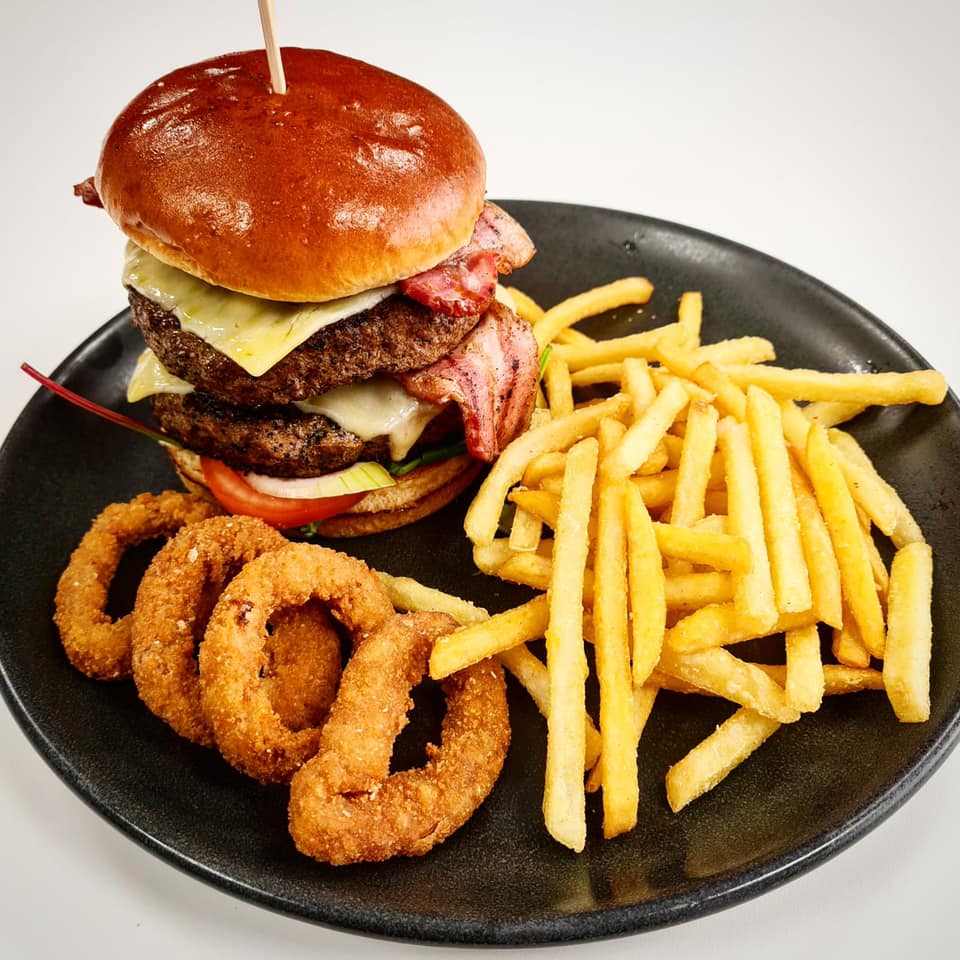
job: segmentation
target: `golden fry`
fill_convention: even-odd
[[[786,631],[785,636],[786,666],[785,688],[787,704],[801,712],[810,712],[818,710],[823,699],[825,685],[819,633],[816,624],[811,624],[805,627]]]
[[[598,482],[597,535],[594,551],[594,598],[593,611],[596,670],[599,686],[599,714],[603,764],[603,829],[605,837],[613,837],[631,829],[636,825],[639,799],[630,652],[628,644],[627,563],[625,508],[626,481],[611,480],[605,470],[601,469]]]
[[[512,673],[528,692],[542,715],[546,717],[549,711],[550,694],[549,675],[546,667],[529,649],[524,643],[498,654],[498,660]],[[585,752],[584,769],[588,770],[594,767],[600,754],[600,734],[589,715],[584,712],[585,741]]]
[[[465,667],[517,645],[542,637],[546,629],[548,617],[548,601],[546,596],[539,596],[524,604],[498,614],[486,620],[465,625],[436,641],[430,659],[430,675],[435,679],[441,679]]]
[[[652,454],[660,441],[681,410],[685,408],[689,400],[687,393],[680,384],[674,381],[667,385],[641,417],[629,427],[622,441],[607,459],[607,468],[613,477],[624,480],[637,470]]]
[[[747,708],[741,708],[668,770],[666,777],[667,799],[672,811],[678,812],[689,803],[714,787],[758,748],[780,727],[780,723]]]
[[[546,769],[543,809],[547,830],[559,842],[577,851],[584,848],[586,828],[583,775],[585,752],[584,727],[583,723],[587,666],[583,643],[583,584],[588,548],[588,526],[598,458],[598,442],[590,436],[574,445],[568,454],[555,541],[553,576],[549,593],[549,617],[546,631],[547,665],[550,677]]]
[[[764,532],[759,485],[747,427],[726,417],[718,427],[718,443],[723,456],[727,474],[728,528],[731,534],[745,539],[749,545],[751,556],[751,567],[746,571],[736,571],[734,575],[734,603],[738,618],[743,624],[744,628],[762,635],[776,622],[778,615]]]
[[[799,718],[799,713],[787,704],[784,690],[755,665],[739,659],[720,647],[688,653],[675,653],[665,645],[658,670],[683,682],[745,706],[780,722],[792,722]]]
[[[541,350],[554,339],[561,330],[572,326],[586,318],[620,306],[646,303],[652,294],[654,288],[644,277],[629,277],[573,296],[546,311],[532,326]]]
[[[872,655],[879,658],[883,658],[884,638],[883,616],[878,598],[865,537],[860,525],[855,506],[825,428],[818,424],[812,424],[807,441],[807,464],[814,490],[830,535],[840,570],[842,587],[852,614],[859,626],[863,642]]]
[[[932,549],[927,543],[913,542],[897,550],[891,567],[887,640],[883,672],[883,680],[896,716],[902,722],[924,722],[930,717],[930,667],[932,640],[931,604],[933,569]]]
[[[948,387],[945,378],[935,370],[914,371],[906,373],[831,373],[797,368],[793,369],[755,364],[737,364],[723,367],[728,375],[744,389],[751,384],[761,387],[778,399],[816,401],[820,400],[863,403],[870,405],[886,405],[912,403],[937,404],[942,403]]]
[[[761,509],[777,608],[780,613],[809,610],[813,602],[808,573],[803,551],[797,506],[792,486],[790,460],[783,432],[780,409],[771,396],[758,387],[750,386],[747,392],[747,423],[759,485]]]
[[[626,489],[625,496],[628,558],[627,565],[633,663],[632,670],[634,687],[644,684],[660,658],[666,622],[666,604],[663,565],[652,522],[638,490],[632,482]]]
[[[595,432],[600,421],[607,416],[622,417],[629,407],[629,399],[619,394],[606,400],[577,410],[570,414],[523,433],[508,445],[491,468],[466,513],[464,528],[469,539],[475,544],[483,545],[491,543],[495,536],[502,507],[509,491],[521,478],[526,467],[534,457],[552,451],[565,450],[578,440]]]

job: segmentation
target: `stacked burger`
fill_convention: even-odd
[[[76,188],[86,202],[104,207],[129,238],[124,275],[134,323],[147,341],[127,391],[131,402],[148,397],[184,483],[207,491],[232,512],[256,515],[283,529],[309,523],[326,536],[353,536],[401,526],[445,506],[529,422],[538,376],[537,346],[528,324],[515,315],[497,277],[527,263],[535,250],[526,233],[507,213],[485,200],[485,162],[475,136],[457,112],[424,88],[367,64],[327,52],[287,48],[282,53],[288,88],[284,95],[273,94],[264,51],[231,54],[176,70],[150,85],[123,110],[106,137],[96,175]]]

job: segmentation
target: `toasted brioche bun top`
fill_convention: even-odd
[[[106,137],[95,181],[103,206],[128,237],[161,260],[212,283],[263,298],[290,301],[325,301],[384,285],[433,267],[468,241],[484,201],[485,163],[479,144],[464,120],[445,102],[418,85],[370,65],[325,51],[283,48],[282,57],[288,89],[285,95],[272,94],[264,50],[229,54],[170,72],[138,95],[117,118]]]

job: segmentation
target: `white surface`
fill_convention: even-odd
[[[572,201],[632,210],[690,224],[769,252],[829,283],[882,318],[960,385],[960,346],[954,297],[960,215],[959,8],[952,0],[937,2],[661,3],[593,1],[589,3],[345,3],[277,0],[280,42],[335,49],[391,68],[439,92],[474,125],[488,157],[490,195]],[[173,0],[147,6],[109,0],[88,4],[36,0],[7,7],[2,78],[6,93],[2,163],[4,287],[0,435],[4,435],[33,389],[16,367],[24,359],[47,371],[125,303],[118,281],[122,240],[107,218],[74,200],[70,186],[93,172],[100,143],[112,118],[134,93],[170,68],[220,52],[260,45],[254,0]],[[5,957],[204,956],[313,958],[324,951],[357,958],[411,956],[424,950],[315,927],[249,906],[196,881],[148,855],[97,817],[57,779],[30,747],[6,711],[0,709],[0,907]],[[934,956],[960,935],[954,897],[960,757],[954,756],[905,807],[861,842],[819,869],[743,906],[666,931],[562,949],[566,957],[666,956],[788,960],[815,948],[821,955]],[[461,952],[436,947],[434,957]]]

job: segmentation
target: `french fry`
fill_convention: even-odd
[[[809,610],[813,602],[809,578],[801,540],[800,523],[791,481],[790,460],[783,432],[780,409],[771,396],[758,387],[750,386],[747,391],[747,424],[758,478],[762,518],[777,608],[780,613]]]
[[[656,389],[652,380],[648,363],[645,359],[638,357],[628,357],[623,360],[621,367],[622,373],[622,389],[631,399],[631,422],[635,422],[643,414],[656,398]]]
[[[706,530],[656,522],[654,528],[659,549],[662,555],[718,569],[742,573],[751,569],[753,563],[750,545],[745,538],[731,534],[713,533]]]
[[[834,657],[840,664],[850,667],[865,668],[870,666],[871,656],[863,642],[859,627],[848,608],[844,604],[844,617],[840,628],[832,628],[831,651]]]
[[[514,304],[514,312],[523,319],[533,324],[542,318],[545,311],[535,300],[523,291],[514,287],[505,287]]]
[[[542,715],[546,717],[549,711],[550,693],[549,676],[547,668],[529,649],[524,643],[501,652],[498,657],[501,662],[517,679],[528,692]],[[584,769],[589,770],[594,767],[600,754],[600,734],[589,715],[584,711],[585,743]]]
[[[510,492],[508,499],[519,508],[529,513],[551,528],[555,530],[559,513],[560,495],[543,489],[527,489],[517,487]]]
[[[724,646],[805,627],[816,622],[816,615],[811,611],[781,614],[775,622],[768,627],[758,628],[745,624],[739,616],[734,603],[708,603],[678,621],[665,633],[664,644],[676,653],[686,653]]]
[[[430,660],[430,676],[435,679],[442,679],[465,667],[518,645],[544,636],[547,627],[549,607],[548,599],[544,594],[524,604],[493,616],[486,620],[468,624],[438,639],[434,645]]]
[[[654,289],[649,281],[641,277],[629,277],[576,295],[565,300],[548,310],[533,324],[533,330],[541,350],[554,339],[561,330],[572,326],[586,318],[620,306],[647,303]]]
[[[475,544],[483,545],[493,542],[503,504],[509,491],[521,478],[526,467],[534,457],[552,451],[565,450],[582,438],[592,435],[603,418],[608,416],[622,417],[629,407],[629,398],[619,394],[604,401],[578,409],[570,414],[523,433],[508,445],[491,468],[466,513],[464,528],[469,539]]]
[[[543,521],[527,511],[518,507],[515,512],[508,540],[511,549],[518,552],[531,552],[536,551],[542,535]]]
[[[840,573],[830,535],[813,492],[805,475],[795,467],[791,467],[791,482],[797,507],[802,547],[809,578],[814,610],[821,621],[836,628],[842,626],[843,620]]]
[[[816,711],[821,705],[825,686],[819,634],[815,623],[808,626],[786,631],[785,636],[786,667],[785,690],[788,705],[802,713]]]
[[[711,471],[716,445],[718,414],[715,406],[696,401],[690,405],[678,469],[677,482],[670,514],[670,523],[676,526],[689,526],[704,517],[706,492],[711,478]],[[667,566],[674,572],[689,572],[691,568],[689,562],[674,559]]]
[[[637,470],[648,459],[667,430],[689,401],[687,393],[679,383],[671,382],[657,397],[640,418],[631,425],[616,450],[611,453],[606,462],[612,478],[625,479]]]
[[[889,496],[889,487],[869,464],[855,454],[852,458],[847,452],[855,449],[862,454],[856,441],[848,434],[836,429],[830,429],[828,436],[837,453],[837,458],[851,493],[855,501],[878,528],[888,537],[892,536],[899,518],[898,498]]]
[[[592,344],[555,344],[554,351],[565,360],[572,371],[601,364],[621,362],[628,357],[640,357],[650,360],[655,359],[655,348],[660,339],[677,328],[674,323],[617,338],[596,341]]]
[[[806,405],[803,409],[803,413],[811,422],[818,422],[829,428],[848,421],[854,418],[867,409],[867,404],[857,402],[815,401]]]
[[[807,438],[807,462],[813,487],[830,535],[840,570],[842,588],[853,616],[859,626],[863,643],[873,656],[882,658],[884,646],[883,616],[875,585],[865,538],[857,514],[855,506],[825,428],[819,424],[812,424]]]
[[[652,684],[646,684],[642,686],[633,688],[632,695],[634,726],[634,742],[636,750],[653,708],[659,688]],[[585,787],[587,793],[596,792],[603,784],[603,767],[602,762],[597,762],[591,770],[586,782]]]
[[[908,508],[894,488],[879,475],[870,458],[851,435],[843,431],[833,430],[829,435],[834,446],[842,452],[847,462],[859,468],[877,488],[875,496],[879,498],[887,498],[890,506],[881,510],[885,515],[888,509],[892,513],[894,520],[891,530],[885,529],[874,513],[869,511],[873,520],[893,541],[897,549],[911,542],[920,542],[924,540],[923,534]]]
[[[930,717],[930,667],[932,640],[931,602],[933,569],[932,549],[927,543],[915,542],[901,547],[894,556],[891,568],[886,651],[883,667],[883,680],[896,716],[902,722],[924,722]]]
[[[594,365],[580,369],[571,374],[567,368],[571,387],[579,388],[607,383],[621,384],[623,377],[623,363],[615,362]],[[558,362],[566,365],[564,360],[558,358]]]
[[[561,357],[551,353],[546,365],[543,378],[543,385],[551,415],[554,419],[568,415],[574,411],[573,389],[569,367]]]
[[[565,464],[566,453],[558,451],[551,451],[535,457],[529,462],[522,475],[522,484],[527,487],[534,487],[546,477],[551,476],[558,476],[562,474]]]
[[[378,570],[377,575],[386,590],[391,602],[396,609],[404,611],[434,611],[446,613],[451,616],[461,625],[483,622],[489,618],[489,612],[464,599],[427,586],[412,578],[393,576]]]
[[[668,610],[676,612],[692,612],[705,606],[713,604],[732,603],[733,591],[731,576],[725,572],[694,572],[678,575],[672,573],[666,577],[664,584],[665,601]]]
[[[883,677],[880,671],[872,668],[858,668],[835,664],[823,664],[824,688],[824,696],[834,696],[863,691],[884,691]],[[786,682],[786,665],[777,665],[758,664],[756,665],[781,685]]]
[[[725,416],[731,416],[736,420],[741,422],[745,420],[746,414],[746,393],[729,376],[726,372],[712,363],[706,362],[696,367],[690,378],[702,387],[714,394],[716,403],[721,414]]]
[[[599,714],[603,771],[603,833],[608,838],[626,832],[636,825],[639,800],[630,654],[628,644],[627,584],[626,580],[627,558],[625,509],[626,481],[613,479],[601,468],[598,481],[597,534],[594,555],[594,598],[593,611],[596,670],[599,686]]]
[[[946,379],[936,370],[913,371],[906,373],[830,373],[798,368],[793,369],[757,364],[731,364],[723,368],[730,377],[744,389],[751,384],[761,387],[777,399],[853,402],[871,405],[886,405],[912,403],[937,404],[943,402],[947,389]]]
[[[558,344],[574,346],[588,347],[597,341],[573,327],[567,327],[559,332],[554,342]]]
[[[585,748],[583,721],[587,667],[583,644],[583,581],[588,549],[588,524],[598,457],[598,442],[590,436],[574,445],[568,454],[555,541],[553,577],[548,595],[549,617],[546,631],[547,665],[550,677],[550,704],[547,719],[548,733],[543,811],[548,832],[559,842],[577,851],[584,848],[586,831],[583,775]]]
[[[718,647],[690,653],[675,653],[666,644],[657,670],[691,685],[745,706],[780,722],[793,722],[799,718],[799,712],[787,704],[784,690],[755,665],[739,659],[726,650]]]
[[[747,630],[762,635],[776,622],[778,615],[764,532],[758,480],[747,427],[727,417],[718,426],[718,443],[723,456],[727,474],[728,528],[731,534],[745,539],[750,547],[751,567],[746,571],[734,571],[734,604],[738,618]]]
[[[776,359],[776,354],[773,344],[765,338],[754,336],[742,336],[742,337],[719,341],[699,347],[693,354],[697,364],[708,362],[718,366],[753,364],[762,363]]]
[[[666,777],[667,799],[672,811],[677,813],[693,800],[712,789],[768,739],[781,726],[779,722],[746,708],[741,708],[668,770]]]
[[[702,323],[703,301],[701,292],[688,291],[681,295],[678,308],[678,324],[684,333],[687,343],[694,347],[699,346]]]
[[[545,592],[549,587],[553,570],[553,564],[550,558],[531,553],[519,553],[507,559],[498,569],[495,575],[506,581],[528,586]],[[584,583],[583,588],[584,602],[589,605],[593,603],[593,588],[594,578],[592,570],[588,569],[584,573]]]
[[[638,490],[631,482],[625,492],[628,586],[630,610],[630,627],[633,659],[632,670],[634,687],[638,687],[645,683],[660,658],[666,622],[666,606],[663,565],[652,522]]]

